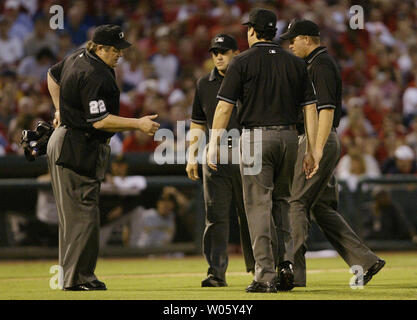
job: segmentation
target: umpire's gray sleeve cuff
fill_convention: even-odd
[[[300,104],[302,107],[306,106],[307,105],[314,104],[312,103],[317,103],[317,100],[313,100],[305,102],[304,102]]]
[[[317,110],[328,109],[336,109],[336,106],[335,105],[327,104],[325,105],[323,105],[317,106]]]
[[[99,121],[107,117],[110,113],[108,112],[96,118],[89,119],[85,120],[89,123],[91,123]]]
[[[191,119],[191,122],[198,124],[205,124],[206,122],[206,120],[201,120]]]
[[[236,105],[236,101],[234,101],[230,99],[223,97],[219,95],[217,95],[217,99],[222,100],[226,102],[230,103],[234,105]]]

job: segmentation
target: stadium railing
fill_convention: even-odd
[[[36,177],[47,172],[47,165],[44,157],[29,164],[22,156],[0,157],[0,247],[0,258],[37,257],[57,257],[57,252],[56,248],[12,247],[6,247],[5,220],[5,211],[15,211],[34,216],[38,189],[50,188],[50,184],[36,181]],[[155,194],[165,186],[172,186],[192,190],[193,198],[193,212],[195,212],[195,220],[192,240],[185,243],[173,243],[162,248],[153,248],[143,249],[109,246],[101,249],[101,256],[138,256],[153,253],[171,253],[182,252],[186,254],[201,254],[201,242],[204,229],[204,208],[202,187],[201,182],[194,182],[185,177],[185,165],[159,165],[151,161],[152,153],[143,153],[139,154],[125,154],[129,167],[129,175],[141,175],[146,176],[150,193],[154,190]],[[345,181],[339,181],[339,211],[345,218],[355,231],[362,235],[362,214],[361,207],[366,203],[373,200],[373,192],[379,188],[388,188],[394,200],[401,206],[409,221],[417,230],[417,176],[386,176],[376,179],[361,179],[355,192],[350,191]],[[386,239],[377,241],[369,240],[364,240],[372,249],[381,250],[394,250],[415,249],[416,245],[409,240]],[[313,224],[308,243],[309,250],[331,249],[331,245],[327,241],[317,226]]]

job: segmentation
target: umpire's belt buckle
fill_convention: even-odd
[[[231,149],[232,149],[234,145],[233,146],[233,141],[235,141],[235,144],[236,146],[240,144],[239,143],[238,139],[230,137],[229,136],[227,140],[228,148]]]

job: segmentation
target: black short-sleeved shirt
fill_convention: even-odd
[[[320,110],[328,108],[335,109],[334,114],[333,127],[338,127],[341,118],[342,102],[342,82],[339,68],[334,60],[328,53],[326,47],[318,47],[309,54],[305,59],[310,77],[315,87],[317,99],[317,109]]]
[[[56,64],[49,69],[49,74],[60,87],[60,115],[62,124],[74,128],[82,129],[93,133],[98,137],[105,139],[111,137],[113,133],[95,129],[91,124],[103,119],[110,114],[119,115],[119,110],[120,92],[116,83],[114,70],[106,64],[96,55],[84,49],[79,49],[60,62]]]
[[[211,129],[213,122],[215,112],[218,102],[217,94],[223,81],[223,77],[215,67],[211,72],[199,79],[197,82],[193,104],[191,121],[198,124],[206,125],[207,129]],[[233,108],[231,117],[226,130],[234,129],[232,128],[240,129],[240,125],[236,122],[236,108]]]
[[[237,109],[237,119],[242,126],[248,127],[296,124],[302,107],[317,102],[313,86],[309,78],[305,62],[301,59],[282,49],[282,47],[272,42],[257,42],[249,49],[232,59],[217,97],[221,100],[235,104],[238,99],[242,102]]]

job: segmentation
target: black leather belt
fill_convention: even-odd
[[[249,127],[245,127],[245,129],[252,130],[256,129],[267,130],[295,130],[296,128],[296,126],[294,125],[280,125],[278,126],[275,125],[271,126],[261,126]]]

